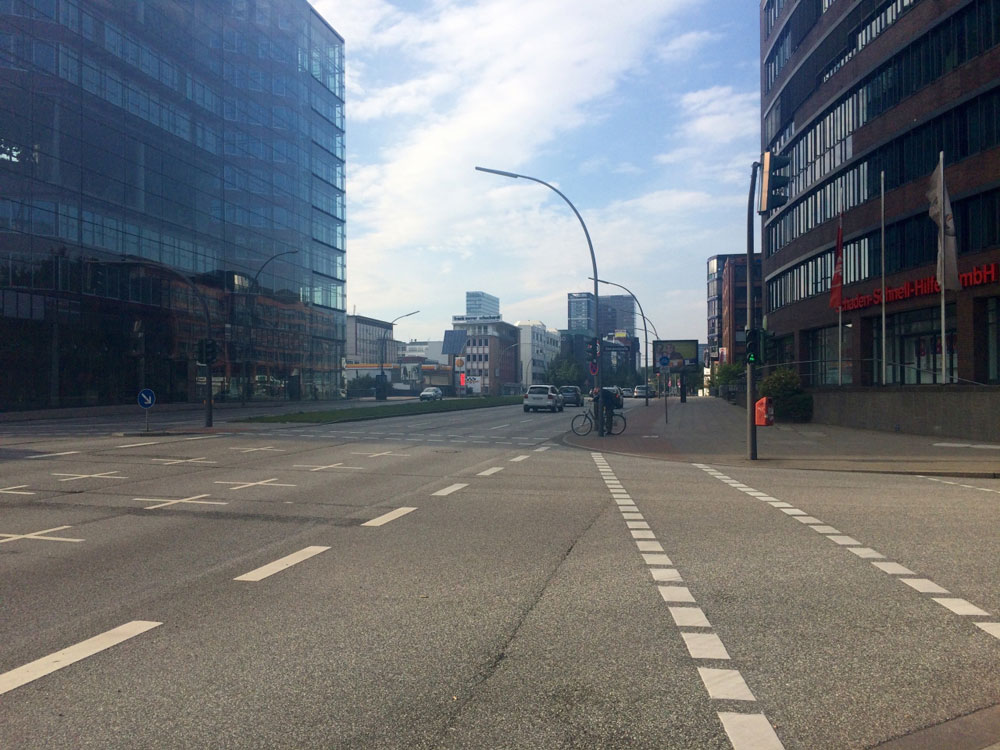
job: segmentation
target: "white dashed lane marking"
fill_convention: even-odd
[[[884,560],[884,555],[874,549],[861,546],[861,542],[822,522],[813,516],[803,515],[804,511],[794,508],[789,504],[776,499],[736,481],[704,464],[692,464],[710,475],[750,496],[761,500],[789,515],[839,545],[844,547],[859,558],[873,560],[872,565],[890,575],[899,576],[903,575],[914,576],[914,572],[896,562],[875,560]],[[963,599],[951,597],[931,597],[933,601],[957,615],[972,617],[990,617],[990,613]],[[898,578],[919,593],[936,594],[951,593],[928,578]],[[975,622],[983,631],[1000,639],[1000,622]],[[922,477],[930,480],[975,490],[985,489],[931,477]]]
[[[158,626],[160,622],[144,621],[133,621],[118,627],[0,675],[0,694],[3,694],[109,648]]]
[[[376,527],[384,525],[417,509],[414,507],[401,507],[377,517],[366,522],[360,525],[368,527]]]
[[[255,582],[262,580],[329,549],[329,546],[310,546],[233,579],[233,580]]]
[[[451,494],[455,492],[468,486],[468,484],[456,483],[437,491],[431,494],[434,496],[446,496]]]

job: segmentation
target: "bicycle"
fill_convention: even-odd
[[[571,428],[574,433],[580,436],[584,436],[590,433],[594,428],[594,419],[589,409],[575,416],[571,422]],[[613,416],[610,435],[620,435],[626,428],[626,420],[623,414],[616,411]]]

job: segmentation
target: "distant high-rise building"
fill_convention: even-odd
[[[567,330],[573,333],[588,332],[592,336],[597,335],[601,338],[614,335],[615,331],[625,331],[629,339],[635,334],[635,306],[633,298],[629,295],[607,295],[599,297],[599,323],[600,331],[595,332],[596,328],[594,318],[594,295],[588,292],[568,293],[568,321]]]
[[[709,258],[707,264],[707,318],[708,352],[709,362],[733,363],[736,353],[729,350],[724,342],[726,337],[723,325],[723,301],[724,297],[723,280],[726,264],[741,259],[745,267],[746,254],[715,255]],[[755,291],[756,297],[761,296],[759,287]],[[745,282],[742,286],[745,300]]]
[[[761,80],[761,149],[789,157],[787,203],[764,213],[762,244],[767,328],[776,338],[777,359],[796,367],[806,385],[878,385],[885,362],[885,384],[941,383],[957,381],[1000,384],[1000,117],[1000,0],[763,0],[760,18]],[[937,283],[938,229],[928,207],[941,189],[938,165],[942,152],[944,186],[951,199],[960,289],[947,292],[943,333]],[[838,226],[843,225],[842,322],[830,300]],[[882,332],[882,299],[885,303],[885,347]]]
[[[568,317],[567,330],[571,333],[584,333],[592,338],[595,334],[594,311],[594,294],[587,292],[568,294]]]
[[[466,291],[466,316],[500,316],[500,311],[499,298],[481,291]]]

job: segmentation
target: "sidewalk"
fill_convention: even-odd
[[[689,397],[684,404],[672,396],[664,409],[664,399],[651,400],[647,408],[642,400],[628,401],[627,430],[620,436],[597,437],[596,432],[582,438],[570,432],[564,437],[565,444],[585,449],[678,461],[726,465],[862,472],[1000,478],[1000,445],[985,445],[969,440],[863,430],[816,424],[781,424],[757,428],[757,461],[747,459],[747,422],[745,410],[722,399],[709,397]]]

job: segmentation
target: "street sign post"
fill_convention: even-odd
[[[149,433],[149,410],[155,403],[156,398],[153,389],[145,388],[139,392],[137,400],[139,405],[145,412],[145,431]]]

